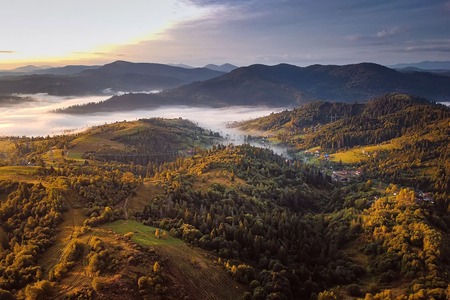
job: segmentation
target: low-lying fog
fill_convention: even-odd
[[[84,115],[72,115],[53,113],[53,110],[73,105],[106,100],[106,96],[72,97],[66,97],[50,96],[46,94],[38,94],[36,95],[22,95],[34,98],[36,102],[28,102],[12,106],[2,107],[0,111],[0,136],[40,136],[55,135],[72,132],[77,132],[92,126],[126,120],[131,121],[143,118],[161,117],[166,118],[176,118],[180,117],[191,120],[204,128],[213,130],[230,139],[232,143],[239,144],[243,142],[243,133],[227,127],[227,123],[260,117],[283,110],[283,108],[253,107],[203,108],[180,106],[163,107],[151,110],[137,110],[126,112],[113,112]],[[273,148],[276,153],[287,155],[284,148]],[[260,144],[256,146],[268,146]]]

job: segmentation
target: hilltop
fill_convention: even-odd
[[[205,68],[222,72],[230,72],[237,68],[237,66],[227,63],[220,65],[213,64],[209,64],[204,67]]]

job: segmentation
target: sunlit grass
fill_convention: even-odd
[[[383,144],[363,147],[353,148],[349,150],[332,154],[329,159],[335,162],[340,162],[348,164],[356,163],[370,159],[376,151],[391,150],[395,148],[392,143],[387,143]]]
[[[17,175],[33,175],[38,167],[34,166],[2,166],[4,167],[0,167],[0,175],[8,175],[12,176]]]
[[[125,234],[133,231],[132,241],[142,246],[168,245],[174,245],[183,243],[181,240],[171,237],[168,233],[166,238],[156,238],[155,233],[156,227],[146,226],[139,222],[130,220],[118,220],[111,223],[105,224],[104,227],[108,228],[119,234]],[[162,231],[160,228],[161,235],[162,237]]]

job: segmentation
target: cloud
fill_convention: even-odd
[[[8,50],[0,50],[0,54],[11,54],[16,53],[16,51]]]
[[[409,26],[393,26],[395,27],[385,28],[380,30],[373,34],[366,35],[360,34],[355,34],[346,36],[345,39],[349,41],[370,41],[378,39],[384,39],[389,38],[400,35],[406,32],[409,28]]]
[[[417,46],[407,47],[405,50],[409,52],[449,52],[450,54],[450,46],[435,46],[431,45],[429,46]]]
[[[113,56],[118,57],[123,57],[128,55],[121,53],[116,53],[112,54],[109,52],[84,52],[78,51],[76,52],[72,52],[73,54],[80,55],[87,55],[92,56],[90,55],[96,56],[100,56],[109,57]]]
[[[407,27],[396,26],[396,27],[389,28],[381,30],[376,33],[376,37],[380,38],[384,38],[391,37],[398,35],[406,31],[407,29]]]
[[[84,55],[88,54],[89,55],[107,55],[110,53],[102,52],[83,52],[77,51],[79,52],[72,52],[75,54],[79,54]]]
[[[412,52],[429,52],[442,53],[446,53],[450,52],[450,40],[448,39],[440,39],[438,40],[434,39],[431,39],[427,40],[421,40],[409,41],[405,42],[406,46],[403,51]]]

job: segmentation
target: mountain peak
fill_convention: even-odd
[[[221,65],[220,66],[215,64],[209,64],[204,67],[212,70],[223,72],[230,72],[238,68],[232,64],[226,63]]]

